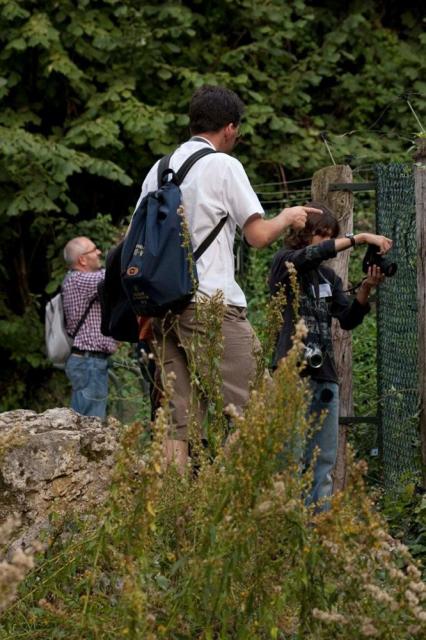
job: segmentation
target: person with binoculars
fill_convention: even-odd
[[[392,247],[392,240],[372,233],[348,234],[339,238],[339,223],[331,210],[325,204],[314,202],[305,206],[319,209],[323,213],[308,213],[304,229],[292,229],[285,238],[284,247],[274,256],[269,279],[270,292],[273,296],[283,287],[287,301],[283,310],[283,323],[279,332],[272,366],[277,366],[280,359],[285,357],[291,347],[295,320],[292,303],[294,294],[290,282],[290,274],[286,263],[292,263],[296,270],[299,287],[299,312],[307,327],[307,335],[305,339],[305,365],[301,375],[309,377],[312,397],[308,412],[312,416],[322,422],[307,442],[303,456],[303,465],[305,469],[309,467],[314,457],[314,451],[318,447],[313,470],[313,485],[306,500],[307,504],[314,503],[316,512],[329,509],[329,498],[332,492],[332,472],[336,461],[338,441],[339,385],[333,351],[331,328],[332,318],[336,318],[343,330],[350,330],[361,324],[370,307],[368,300],[371,291],[383,281],[385,275],[392,276],[396,270],[396,264],[383,257]],[[369,244],[363,265],[366,276],[360,285],[354,298],[350,298],[343,289],[342,281],[332,269],[321,263],[337,256],[338,252],[350,249],[361,244]]]

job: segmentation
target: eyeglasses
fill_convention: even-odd
[[[82,253],[83,254],[79,254],[82,256],[87,255],[93,252],[98,250],[96,246],[96,244],[93,248],[87,251]]]

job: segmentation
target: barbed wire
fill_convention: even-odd
[[[272,195],[278,191],[284,191],[287,193],[302,193],[310,190],[310,184],[308,184],[304,189],[287,189],[285,186],[298,183],[311,183],[313,178],[313,174],[312,176],[295,180],[280,181],[264,183],[257,183],[252,185],[255,192],[259,195]],[[368,164],[370,165],[365,165],[353,167],[352,170],[353,174],[358,174],[362,172],[370,172],[374,171],[375,164]],[[277,187],[276,191],[262,191],[260,189],[266,187]],[[365,158],[369,156],[361,156]]]
[[[426,94],[421,92],[409,92],[409,91],[401,95],[397,96],[392,100],[389,103],[382,112],[379,116],[373,123],[370,128],[374,127],[382,118],[388,110],[393,104],[399,100],[401,100],[405,99],[408,103],[409,105],[408,96],[413,96],[415,95],[424,97]],[[411,105],[410,107],[413,112]]]
[[[366,129],[355,129],[349,130],[343,133],[339,133],[339,134],[328,131],[327,133],[334,136],[338,138],[342,138],[347,136],[351,136],[354,134],[369,134],[373,133],[376,134],[380,134],[379,137],[386,137],[390,136],[398,138],[409,142],[413,141],[412,137],[403,136],[398,134],[393,130],[388,131],[382,130],[377,130],[368,128]]]
[[[388,132],[378,129],[377,130],[373,129],[381,120],[390,107],[400,100],[404,100],[408,103],[409,107],[419,125],[422,126],[420,121],[415,114],[412,106],[409,102],[408,98],[412,96],[417,96],[426,97],[426,92],[418,92],[408,91],[403,94],[394,97],[386,106],[379,115],[367,129],[357,130],[351,130],[344,132],[340,134],[335,133],[332,135],[340,136],[344,136],[353,132],[362,131],[370,131],[382,133],[384,135],[394,134],[394,132]]]
[[[304,189],[295,189],[289,190],[284,188],[282,189],[277,189],[273,191],[260,191],[253,187],[255,190],[258,196],[263,195],[264,197],[264,195],[272,197],[277,196],[279,197],[284,191],[286,195],[291,193],[292,194],[305,193],[309,191],[310,191],[310,186],[309,186]]]
[[[266,209],[268,205],[275,205],[282,204],[287,202],[291,202],[292,199],[288,198],[284,198],[279,200],[264,201],[260,201],[261,205],[265,208],[266,206]],[[300,196],[297,200],[303,200],[305,199]]]
[[[405,100],[411,112],[422,132],[426,132],[421,121],[409,100],[411,96],[426,96],[426,92],[408,91],[403,94],[394,97],[370,126],[364,129],[352,129],[339,133],[327,130],[320,133],[320,138],[325,145],[328,153],[333,163],[336,164],[330,145],[333,146],[335,151],[335,145],[329,136],[336,138],[342,138],[356,135],[371,134],[381,137],[387,137],[391,136],[413,144],[413,138],[406,135],[402,135],[394,130],[374,129],[392,105],[401,100]],[[297,192],[298,190],[288,189],[288,185],[304,183],[311,183],[313,176],[309,176],[292,180],[284,180],[273,182],[266,182],[254,184],[253,187],[258,195],[269,195],[269,191],[261,191],[266,187],[276,187],[288,194]],[[359,167],[353,167],[353,173],[360,173],[363,171],[373,171],[374,165],[369,164]],[[368,155],[363,155],[349,154],[348,164],[355,161],[371,157]],[[303,193],[302,189],[299,193]]]
[[[285,182],[281,181],[277,182],[259,183],[257,185],[258,187],[271,186],[286,184],[290,184],[306,182],[311,181],[312,177],[311,175],[310,177],[297,179],[295,180],[286,180]]]

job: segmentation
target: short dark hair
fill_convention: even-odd
[[[335,238],[339,235],[340,231],[339,223],[334,214],[323,202],[308,202],[304,206],[320,209],[323,213],[308,213],[306,224],[304,228],[299,230],[291,229],[284,240],[285,245],[293,249],[299,249],[309,245],[314,235],[327,236]]]
[[[190,128],[191,134],[197,134],[205,132],[213,132],[218,131],[223,127],[230,123],[237,125],[239,124],[244,110],[244,104],[235,92],[224,87],[211,85],[204,85],[195,91],[191,99],[189,110]]]

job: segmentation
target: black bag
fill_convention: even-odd
[[[135,213],[128,233],[124,241],[121,260],[122,283],[132,307],[137,315],[163,317],[167,312],[178,313],[182,312],[194,295],[198,282],[196,267],[196,261],[214,240],[224,225],[228,217],[227,212],[194,253],[188,238],[185,239],[183,213],[180,186],[187,173],[198,160],[210,153],[217,153],[209,147],[196,152],[187,159],[176,173],[168,167],[171,154],[160,161],[158,169],[158,190],[150,192],[143,198]]]
[[[139,328],[136,316],[122,287],[121,280],[121,254],[123,245],[123,241],[108,252],[105,265],[105,279],[98,284],[98,295],[101,307],[101,331],[103,335],[112,337],[119,341],[137,342],[139,337]]]

